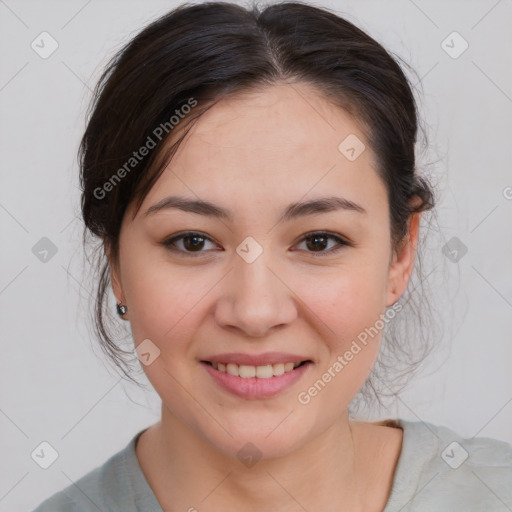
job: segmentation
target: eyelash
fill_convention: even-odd
[[[313,252],[315,251],[305,251],[310,253],[315,257],[324,257],[336,253],[344,247],[353,245],[339,236],[329,232],[321,231],[309,233],[300,240],[299,243],[303,242],[318,236],[332,239],[336,241],[338,245],[335,247],[325,251]],[[162,245],[172,252],[184,254],[188,257],[200,257],[200,255],[207,251],[199,251],[195,252],[191,251],[186,251],[173,247],[176,241],[187,238],[197,237],[215,243],[212,239],[198,232],[189,231],[173,237],[162,242]]]

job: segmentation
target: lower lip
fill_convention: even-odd
[[[279,376],[274,376],[270,378],[262,379],[256,377],[250,378],[244,378],[236,376],[217,370],[209,364],[201,362],[201,364],[214,380],[219,385],[224,389],[242,398],[251,399],[257,399],[268,398],[276,395],[293,385],[308,369],[311,363],[306,363],[291,371],[285,373]]]

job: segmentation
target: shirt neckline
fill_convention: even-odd
[[[386,419],[372,424],[401,428],[403,432],[401,451],[396,465],[390,494],[383,512],[390,512],[404,506],[414,495],[424,463],[435,451],[435,438],[428,427],[416,422],[400,419]],[[149,427],[136,433],[126,448],[124,458],[128,487],[133,493],[136,510],[143,510],[147,512],[164,512],[159,503],[143,472],[136,455],[136,446],[140,437]],[[413,448],[419,445],[425,448],[420,454]]]
[[[437,446],[436,436],[432,430],[432,425],[421,422],[399,419],[376,422],[376,423],[399,427],[403,429],[403,435],[401,451],[396,465],[390,494],[383,512],[391,512],[402,509],[408,502],[412,500],[418,490],[421,474],[428,460],[435,456],[438,447]],[[417,450],[420,445],[421,451]]]
[[[136,454],[136,445],[141,435],[151,427],[147,427],[139,432],[132,438],[125,451],[124,461],[126,469],[128,488],[133,494],[133,500],[137,511],[152,512],[164,512],[158,501],[143,472]]]

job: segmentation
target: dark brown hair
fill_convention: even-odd
[[[79,150],[85,242],[87,230],[100,239],[95,310],[95,328],[103,349],[130,380],[130,370],[123,356],[133,353],[133,349],[124,351],[107,326],[107,316],[112,319],[112,309],[105,304],[110,286],[110,272],[104,250],[110,251],[113,261],[117,261],[119,233],[126,210],[133,202],[135,215],[146,195],[160,175],[193,123],[219,100],[231,94],[283,82],[302,82],[312,85],[331,102],[351,114],[362,127],[369,146],[376,156],[378,171],[387,188],[392,240],[396,247],[407,232],[410,214],[431,209],[434,203],[432,188],[416,171],[415,144],[418,130],[417,109],[411,86],[397,61],[375,40],[347,20],[328,10],[297,2],[276,3],[261,9],[254,4],[247,8],[232,3],[207,2],[198,4],[185,4],[149,24],[111,59],[95,89],[88,122]],[[183,136],[173,145],[165,144],[172,134],[171,116],[179,117],[180,127],[185,126]],[[150,138],[156,147],[134,161],[130,160],[138,149],[149,145]],[[391,348],[397,356],[406,349],[395,339]]]

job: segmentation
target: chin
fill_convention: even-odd
[[[297,449],[305,440],[301,438],[299,432],[292,437],[285,433],[268,436],[260,431],[249,430],[242,432],[236,432],[231,439],[225,436],[220,439],[209,437],[209,441],[216,450],[227,456],[237,460],[248,467],[252,467],[256,462],[265,460],[276,459],[287,455]]]
[[[231,436],[220,428],[212,431],[211,424],[201,425],[206,429],[201,433],[215,449],[228,456],[239,460],[243,463],[243,458],[247,456],[263,460],[284,457],[308,442],[309,438],[312,434],[313,425],[309,425],[313,418],[300,418],[296,411],[290,413],[293,409],[288,407],[284,412],[263,414],[260,410],[250,414],[242,414],[238,413],[236,418],[219,418],[220,423],[225,425]]]

